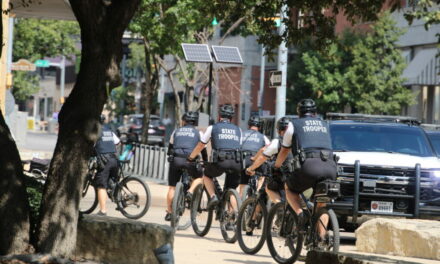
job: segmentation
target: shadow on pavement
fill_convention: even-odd
[[[340,239],[340,243],[344,245],[355,245],[356,241],[356,238],[355,237],[341,236]]]
[[[396,259],[388,258],[384,256],[363,255],[362,254],[346,253],[344,251],[343,255],[350,256],[348,257],[356,258],[364,260],[371,261],[379,263],[383,263],[400,264],[419,264],[423,262],[418,262],[408,261]]]
[[[246,264],[250,263],[248,260],[244,260],[230,259],[225,259],[223,260],[227,262],[228,263],[246,263]],[[270,261],[272,262],[262,261],[256,261],[254,259],[251,263],[255,264],[271,264],[274,262]]]
[[[185,237],[189,238],[204,239],[215,242],[223,243],[227,243],[222,239],[207,237],[200,237],[194,234],[189,234],[175,233],[174,237]]]
[[[229,253],[233,254],[242,255],[240,256],[246,255],[245,253],[241,252],[242,251],[237,252],[226,250],[211,250],[217,252],[231,254]],[[270,259],[272,260],[271,256],[267,255],[258,255],[259,257],[264,258]],[[272,263],[271,261],[270,263]]]

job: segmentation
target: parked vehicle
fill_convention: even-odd
[[[154,145],[165,146],[165,127],[161,124],[159,116],[151,115],[150,118],[148,133],[148,145]],[[135,133],[138,137],[138,141],[141,141],[141,137],[143,124],[143,114],[134,114],[129,116],[128,123],[118,128],[118,133],[121,135],[128,133]]]
[[[440,218],[440,162],[430,143],[426,134],[417,121],[412,118],[392,116],[378,116],[351,114],[336,114],[331,113],[326,116],[331,120],[330,127],[334,152],[339,156],[338,167],[338,178],[341,182],[341,191],[342,197],[335,202],[332,207],[339,217],[341,226],[350,229],[354,227],[346,222],[350,217],[352,223],[356,223],[359,216],[366,215],[378,215],[435,219]]]

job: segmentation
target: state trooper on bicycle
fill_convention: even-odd
[[[169,188],[167,196],[167,207],[165,219],[167,221],[171,221],[172,202],[176,185],[180,181],[182,173],[182,169],[186,169],[193,180],[192,184],[188,191],[186,199],[191,201],[193,189],[197,184],[202,183],[203,169],[195,163],[188,163],[187,159],[191,152],[199,142],[203,134],[203,133],[194,127],[198,125],[199,113],[190,111],[184,114],[182,118],[183,125],[175,130],[171,135],[167,154],[169,158],[170,164],[168,183]],[[206,154],[206,150],[201,155]]]
[[[282,147],[275,164],[275,168],[280,168],[289,153],[290,148],[295,159],[294,166],[294,172],[287,178],[285,186],[287,200],[289,204],[298,216],[300,226],[304,226],[305,218],[301,205],[301,199],[299,194],[309,188],[315,189],[317,183],[329,179],[335,179],[337,172],[335,159],[333,154],[330,133],[328,123],[320,118],[316,117],[316,107],[315,102],[311,99],[303,99],[298,103],[297,108],[299,119],[295,119],[290,123],[283,137]],[[329,219],[322,219],[326,226]],[[324,204],[317,204],[318,208],[326,205]]]
[[[240,197],[243,197],[243,191],[246,185],[248,185],[250,178],[250,176],[246,174],[246,170],[252,163],[257,154],[260,150],[263,151],[265,147],[270,144],[270,140],[266,136],[259,132],[262,122],[259,116],[251,116],[248,121],[249,130],[243,131],[242,140],[241,150],[243,157],[243,165],[244,167],[242,171],[240,180],[239,191]],[[259,168],[259,173],[262,175],[265,171],[265,167],[263,163]]]
[[[219,112],[220,120],[215,124],[208,127],[198,144],[189,157],[188,160],[193,160],[211,139],[212,147],[211,163],[207,164],[204,171],[206,176],[203,177],[203,181],[210,197],[208,207],[213,207],[219,203],[219,197],[216,196],[215,191],[215,186],[212,178],[217,177],[226,172],[225,186],[224,187],[225,190],[229,188],[234,189],[239,185],[240,175],[242,169],[240,148],[242,139],[242,132],[240,128],[230,122],[235,112],[231,104],[225,104],[220,107]]]
[[[95,145],[95,150],[100,168],[97,173],[94,184],[97,190],[97,195],[100,209],[97,215],[106,215],[107,212],[106,207],[107,193],[108,183],[110,178],[115,179],[118,177],[118,159],[116,155],[116,145],[120,143],[119,139],[112,131],[108,126],[104,125],[105,117],[104,115],[101,115],[100,120],[102,127],[101,133],[99,138]]]
[[[270,170],[271,171],[267,170],[266,176],[266,185],[265,190],[269,197],[272,202],[277,203],[281,201],[281,197],[280,194],[283,189],[284,191],[284,183],[287,176],[293,171],[291,163],[293,157],[290,152],[289,155],[282,165],[280,170],[274,170],[274,160],[269,163]],[[249,175],[255,175],[255,170],[259,168],[264,162],[277,156],[281,148],[281,144],[282,138],[289,125],[290,121],[289,117],[281,117],[277,122],[277,131],[279,135],[279,138],[274,138],[268,146],[264,148],[263,152],[257,156],[253,164],[247,168],[246,173]]]

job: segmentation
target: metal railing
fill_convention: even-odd
[[[168,181],[168,173],[169,165],[167,159],[167,148],[151,145],[135,144],[135,150],[134,155],[131,159],[129,163],[124,166],[124,173],[131,174],[137,176],[146,177],[154,179],[161,181]]]

